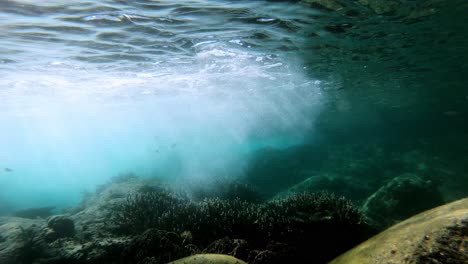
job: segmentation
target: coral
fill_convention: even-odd
[[[212,198],[210,199],[205,199],[197,204],[197,209],[191,217],[194,220],[193,225],[190,230],[194,233],[194,239],[200,243],[205,244],[226,236],[235,235],[242,237],[247,236],[257,216],[257,206],[239,199],[229,200],[225,200],[217,198]]]
[[[117,225],[119,231],[126,233],[140,233],[149,228],[157,228],[163,230],[175,230],[178,224],[175,220],[180,218],[181,215],[189,205],[189,201],[165,189],[155,189],[153,190],[130,194],[124,203],[118,204],[114,207],[112,218],[113,222]]]
[[[364,221],[364,216],[357,207],[354,206],[350,201],[343,197],[339,197],[331,193],[324,192],[316,193],[308,193],[304,192],[291,195],[283,199],[276,199],[264,204],[261,210],[262,212],[259,221],[264,228],[268,228],[268,225],[278,226],[289,225],[296,223],[304,223],[333,222],[338,224],[355,225],[361,225]]]
[[[44,246],[43,242],[40,238],[39,233],[34,226],[28,228],[24,228],[20,227],[20,232],[17,239],[20,244],[15,250],[14,254],[16,261],[16,263],[21,264],[27,264],[32,263],[32,261],[40,257],[44,256],[45,252],[44,251]]]
[[[122,260],[126,263],[132,263],[145,264],[150,263],[157,264],[161,264],[196,253],[197,249],[192,245],[183,245],[183,241],[181,237],[175,233],[154,229],[149,229],[140,235],[136,236],[130,244],[125,250],[122,255],[123,255]]]
[[[130,195],[125,202],[117,207],[112,218],[115,224],[125,231],[136,234],[148,229],[154,232],[166,232],[164,236],[169,236],[172,244],[183,247],[193,244],[200,248],[206,248],[203,252],[231,254],[254,263],[265,263],[266,258],[279,263],[286,260],[305,258],[311,260],[326,261],[361,241],[367,234],[363,214],[347,199],[328,193],[300,193],[261,204],[250,203],[239,198],[230,199],[208,198],[198,202],[191,201],[164,189],[156,189]],[[144,263],[159,263],[152,258],[159,256],[149,252],[139,253],[138,261],[142,261],[147,257]],[[319,257],[309,254],[310,248],[321,253]],[[142,237],[149,236],[146,230]]]
[[[207,198],[218,198],[228,200],[240,199],[241,200],[254,203],[261,203],[264,199],[258,191],[253,185],[245,183],[238,181],[227,179],[218,179],[213,182],[207,184],[195,183],[189,187],[187,191],[188,191],[193,199],[197,201],[200,201]]]
[[[243,201],[238,198],[232,200],[228,200],[216,198],[208,198],[196,203],[193,202],[167,190],[161,189],[133,194],[128,196],[124,203],[116,205],[113,211],[112,221],[115,225],[119,233],[137,234],[142,232],[149,228],[154,228],[174,232],[178,234],[185,232],[190,232],[192,239],[198,243],[204,245],[208,244],[215,240],[231,234],[235,234],[239,235],[248,233],[250,225],[256,220],[256,208],[250,203]]]
[[[323,192],[321,193],[298,193],[283,199],[274,200],[264,204],[260,210],[260,216],[258,220],[259,228],[261,234],[256,235],[267,239],[284,243],[291,249],[281,250],[287,252],[297,252],[297,254],[286,253],[289,255],[288,259],[303,259],[309,262],[319,263],[326,262],[338,254],[346,250],[360,242],[367,237],[369,231],[364,220],[364,214],[348,200],[330,193]],[[310,254],[311,251],[321,254]]]

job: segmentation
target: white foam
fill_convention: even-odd
[[[133,72],[102,71],[93,65],[73,65],[68,63],[44,62],[45,67],[23,67],[14,72],[3,72],[0,87],[0,121],[2,125],[0,132],[0,166],[14,168],[14,173],[8,178],[0,179],[2,187],[13,198],[20,193],[31,192],[41,196],[45,193],[59,193],[75,201],[83,189],[89,189],[122,171],[132,171],[145,176],[159,175],[166,178],[195,177],[215,177],[221,174],[234,177],[242,173],[252,151],[257,148],[267,146],[286,147],[300,142],[305,133],[309,133],[313,126],[314,114],[319,112],[321,98],[317,83],[307,78],[284,58],[273,59],[266,54],[258,54],[234,49],[218,43],[206,43],[198,46],[197,55],[191,65],[178,65],[158,64],[152,69],[137,69]]]

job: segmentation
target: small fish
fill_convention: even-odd
[[[4,171],[7,172],[13,172],[13,169],[9,168],[4,168]]]

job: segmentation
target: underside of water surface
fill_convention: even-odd
[[[228,186],[244,186],[252,196],[264,202],[305,192],[317,194],[343,196],[355,205],[373,228],[382,229],[424,210],[465,197],[468,190],[468,3],[461,0],[388,0],[335,1],[331,0],[277,1],[211,1],[88,1],[82,0],[64,1],[0,0],[0,216],[24,215],[25,210],[46,209],[54,214],[75,212],[90,196],[99,194],[107,186],[131,179],[158,181],[193,200],[201,197],[231,194]]]

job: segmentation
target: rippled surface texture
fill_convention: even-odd
[[[90,190],[117,174],[131,172],[144,176],[156,176],[173,181],[222,177],[246,178],[269,194],[318,175],[327,175],[329,181],[352,183],[342,188],[329,188],[363,201],[359,194],[370,194],[393,178],[404,173],[414,173],[438,183],[445,201],[466,196],[468,153],[467,103],[468,63],[467,5],[465,1],[391,1],[395,5],[375,6],[376,1],[166,1],[0,1],[0,201],[4,204],[0,211],[20,207],[73,205],[79,200],[81,192]],[[365,186],[365,190],[354,190],[355,185]],[[279,182],[276,186],[264,178]]]

